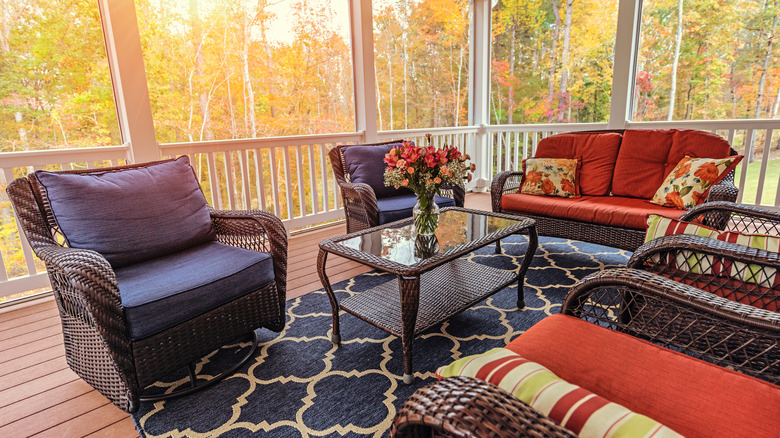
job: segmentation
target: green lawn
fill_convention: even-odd
[[[766,205],[774,205],[778,184],[780,177],[780,159],[773,159],[768,162],[766,175],[764,181],[764,186],[762,191],[761,204]],[[743,203],[754,204],[756,199],[761,162],[753,162],[748,165],[747,176],[742,198]],[[739,182],[741,177],[742,163],[736,168],[735,183],[739,188]]]

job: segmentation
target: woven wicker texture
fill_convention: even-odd
[[[64,247],[57,240],[58,230],[42,187],[33,178],[18,178],[8,185],[7,192],[23,230],[35,254],[45,263],[62,321],[67,363],[78,375],[118,407],[129,412],[137,411],[144,386],[193,361],[224,344],[261,327],[277,331],[283,329],[286,285],[287,245],[286,231],[278,218],[263,212],[210,212],[220,242],[254,250],[272,253],[276,282],[160,333],[139,341],[133,341],[129,337],[116,279],[110,264],[99,254],[93,251]],[[129,165],[90,171],[108,172],[144,166]],[[91,170],[80,170],[67,173],[87,173]]]
[[[434,437],[574,437],[575,435],[505,391],[489,383],[469,377],[453,377],[432,383],[420,389],[407,399],[393,423],[391,436],[399,438]]]
[[[523,212],[504,211],[501,206],[501,197],[510,193],[516,193],[519,189],[523,175],[523,171],[507,171],[496,174],[491,185],[491,200],[493,212],[516,213],[536,220],[538,235],[573,239],[610,246],[631,251],[635,251],[644,241],[645,231],[641,230],[589,223],[559,218],[536,215],[530,215]],[[734,172],[732,171],[718,183],[711,187],[706,203],[720,201],[736,201],[738,194],[738,190],[734,185]],[[610,132],[623,133],[625,130],[605,130],[601,131],[585,131],[589,133]],[[736,155],[736,151],[732,149],[730,155]]]
[[[351,183],[345,170],[346,166],[344,160],[343,149],[353,145],[339,145],[330,150],[328,155],[334,175],[341,192],[341,196],[346,218],[347,232],[352,233],[379,225],[377,201],[374,191],[369,185],[362,183]],[[465,200],[465,189],[461,186],[442,185],[441,196],[454,198],[456,206],[463,207]],[[379,146],[398,143],[398,140],[384,143],[366,144],[361,146]]]

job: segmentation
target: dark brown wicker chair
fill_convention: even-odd
[[[754,281],[760,278],[771,279],[773,275],[780,275],[780,254],[756,249],[733,243],[691,235],[671,235],[655,239],[642,245],[631,258],[627,266],[655,273],[729,299],[776,312],[780,311],[780,290],[777,286],[777,281]],[[703,224],[720,230],[762,234],[780,237],[780,213],[759,208],[728,202],[710,202],[695,207],[682,215],[681,220]],[[732,267],[728,277],[706,267],[716,265]],[[687,260],[687,269],[681,269],[669,260]]]
[[[217,243],[226,244],[225,250],[235,247],[271,254],[272,262],[271,281],[263,286],[142,339],[134,339],[128,326],[127,308],[123,304],[115,270],[105,257],[95,251],[70,247],[59,243],[62,236],[44,189],[33,174],[28,178],[19,178],[9,184],[7,191],[21,225],[36,255],[45,262],[62,322],[67,362],[77,374],[125,412],[135,412],[139,407],[139,402],[182,395],[207,386],[228,375],[252,357],[257,345],[256,328],[264,327],[280,332],[285,323],[286,272],[287,268],[287,233],[280,220],[271,214],[258,211],[216,211],[208,209]],[[250,350],[234,365],[215,378],[196,385],[192,364],[213,350],[251,334]],[[173,394],[151,395],[143,389],[184,366],[189,368],[192,386]],[[143,166],[142,164],[102,169],[64,172],[71,174],[116,172]]]
[[[674,349],[704,360],[776,383],[780,377],[780,314],[731,301],[646,271],[622,268],[604,271],[587,276],[570,291],[563,304],[562,313],[570,315]],[[474,379],[458,377],[441,380],[420,389],[404,403],[393,423],[393,437],[561,436],[572,436],[550,420],[494,385]]]
[[[380,221],[380,217],[375,190],[369,184],[352,181],[345,162],[344,150],[354,146],[374,146],[389,149],[389,145],[400,145],[401,141],[394,141],[381,143],[358,145],[339,145],[329,151],[329,156],[334,175],[339,186],[347,224],[347,234],[380,225],[385,222]],[[463,207],[465,199],[465,189],[461,186],[446,186],[442,191],[442,196],[452,198],[458,207]],[[413,203],[409,207],[409,218],[410,216]],[[397,217],[392,220],[402,219]]]

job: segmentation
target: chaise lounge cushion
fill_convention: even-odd
[[[527,214],[579,221],[588,223],[641,230],[646,229],[646,219],[649,214],[657,214],[665,217],[678,218],[681,214],[680,210],[659,206],[642,199],[605,196],[606,197],[586,196],[575,198],[544,197],[514,193],[504,195],[501,199],[502,210],[517,211]]]
[[[126,315],[131,339],[139,340],[188,320],[261,288],[275,280],[271,255],[227,245],[214,241],[162,257],[118,268],[115,272],[122,302]]]
[[[114,268],[173,253],[216,239],[207,203],[187,157],[183,156],[174,160],[156,162],[144,167],[105,172],[98,171],[80,174],[39,171],[34,174],[34,179],[43,186],[56,222],[71,247],[93,250],[103,255]]]
[[[536,150],[535,157],[542,158],[577,158],[580,167],[577,178],[580,195],[604,196],[609,194],[616,159],[621,142],[621,135],[617,133],[568,133],[548,137],[540,141]]]
[[[385,156],[393,147],[400,146],[401,142],[378,145],[356,145],[343,148],[342,152],[344,157],[345,173],[349,175],[349,182],[354,183],[363,183],[369,185],[374,191],[376,198],[383,198],[393,196],[400,194],[408,194],[412,192],[408,189],[404,188],[397,189],[391,186],[386,186],[384,182],[384,175],[387,165],[384,161]]]
[[[731,148],[729,142],[717,135],[701,131],[689,130],[627,130],[623,135],[612,180],[612,194],[618,196],[651,199],[667,176],[686,154],[697,158],[724,158],[729,156]]]
[[[379,225],[411,217],[413,208],[417,201],[416,195],[412,194],[404,194],[395,196],[377,199]],[[435,196],[434,201],[440,208],[457,206],[452,198]]]
[[[616,403],[661,422],[683,435],[692,437],[731,436],[767,437],[775,435],[780,425],[776,409],[780,404],[780,387],[688,356],[571,316],[557,314],[543,319],[505,347],[530,360],[541,363],[561,378],[578,385]]]

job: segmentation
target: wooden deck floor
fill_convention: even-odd
[[[4,309],[0,313],[0,437],[52,436],[56,437],[103,436],[110,437],[133,437],[139,436],[128,414],[118,409],[73,373],[66,364],[59,316],[53,299],[49,298],[40,302]],[[321,288],[316,269],[317,243],[326,238],[344,234],[345,228],[343,224],[295,235],[289,240],[288,259],[288,299]],[[333,284],[366,271],[361,265],[338,257],[328,257],[328,275]],[[490,211],[490,194],[470,194],[466,197],[466,207]]]

